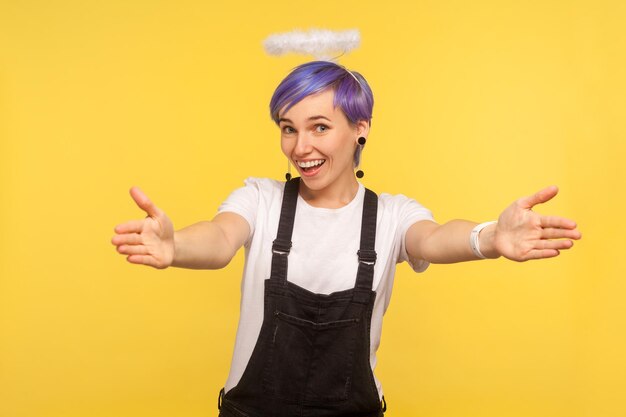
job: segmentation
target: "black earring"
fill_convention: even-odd
[[[359,157],[359,159],[363,158],[362,157],[362,151],[364,146],[366,142],[366,138],[364,137],[359,137],[357,141],[360,146],[361,146],[361,151],[360,149],[361,154]],[[358,178],[362,178],[364,177],[364,173],[360,168],[358,171],[357,169],[356,176]],[[359,160],[359,165],[360,163],[360,161]]]
[[[285,175],[286,180],[289,181],[290,181],[292,177],[290,167],[290,163],[288,159],[288,168],[287,172],[288,171]]]

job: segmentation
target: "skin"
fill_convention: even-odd
[[[279,116],[282,152],[298,170],[302,179],[300,195],[314,207],[339,208],[353,200],[358,190],[358,183],[354,174],[353,157],[359,137],[369,136],[369,123],[364,120],[351,124],[341,109],[333,106],[334,91],[327,90],[307,97]],[[146,218],[123,223],[115,227],[111,243],[132,263],[148,265],[160,269],[172,266],[196,269],[217,269],[226,266],[248,238],[250,231],[247,221],[237,214],[225,212],[217,215],[210,221],[202,221],[175,232],[170,218],[160,209],[137,187],[132,187],[130,193],[137,206],[147,214]],[[562,217],[540,215],[532,210],[536,205],[546,203],[557,195],[558,187],[550,186],[530,196],[518,199],[501,212],[497,223],[484,228],[478,237],[482,253],[489,258],[505,257],[517,261],[555,257],[563,250],[571,248],[574,240],[582,238],[575,222]],[[470,233],[477,223],[465,220],[453,220],[441,225],[431,221],[419,221],[409,228],[405,238],[408,255],[413,261],[424,260],[433,263],[451,263],[478,259],[471,250],[469,243]],[[317,173],[308,178],[297,163],[319,159],[326,160]]]

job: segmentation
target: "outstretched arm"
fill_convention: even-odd
[[[574,221],[556,216],[543,216],[531,210],[534,206],[551,200],[558,192],[556,185],[544,189],[529,197],[520,198],[504,210],[496,223],[486,227],[480,232],[479,241],[481,252],[488,258],[497,258],[501,256],[517,261],[547,258],[558,256],[561,250],[572,248],[574,240],[580,239],[581,235]],[[473,252],[470,246],[470,233],[477,223],[464,220],[454,220],[442,225],[429,221],[420,221],[410,227],[406,235],[406,247],[410,259],[417,260],[421,259],[434,263],[451,263],[479,259]]]
[[[195,269],[217,269],[226,266],[248,237],[250,230],[248,223],[244,218],[234,213],[226,212],[216,215],[212,221],[202,221],[175,232],[170,218],[159,208],[136,186],[130,189],[131,196],[139,208],[143,210],[147,215],[144,219],[128,221],[115,227],[115,235],[110,242],[117,247],[118,252],[127,256],[127,260],[132,263],[147,265],[160,269],[171,266]]]

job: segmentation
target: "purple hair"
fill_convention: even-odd
[[[371,125],[373,105],[373,94],[365,78],[357,72],[350,72],[345,67],[329,61],[313,61],[301,65],[293,69],[282,81],[275,90],[270,102],[270,114],[275,123],[279,125],[279,112],[284,107],[286,111],[306,97],[323,91],[329,88],[334,89],[334,106],[340,108],[352,124],[356,124],[359,120],[365,120]],[[354,158],[355,166],[359,166],[361,146],[358,146]]]
[[[371,121],[373,104],[373,94],[366,80],[358,72],[350,72],[344,67],[329,61],[312,61],[296,67],[277,87],[270,102],[270,110],[272,119],[278,124],[280,110],[285,106],[285,112],[306,97],[331,88],[335,91],[334,102],[335,107],[339,106],[351,123],[356,123],[360,120]]]

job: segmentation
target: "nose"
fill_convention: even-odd
[[[297,135],[296,144],[294,148],[294,152],[295,156],[301,157],[310,153],[313,149],[311,139],[307,133],[308,132],[302,132]]]

